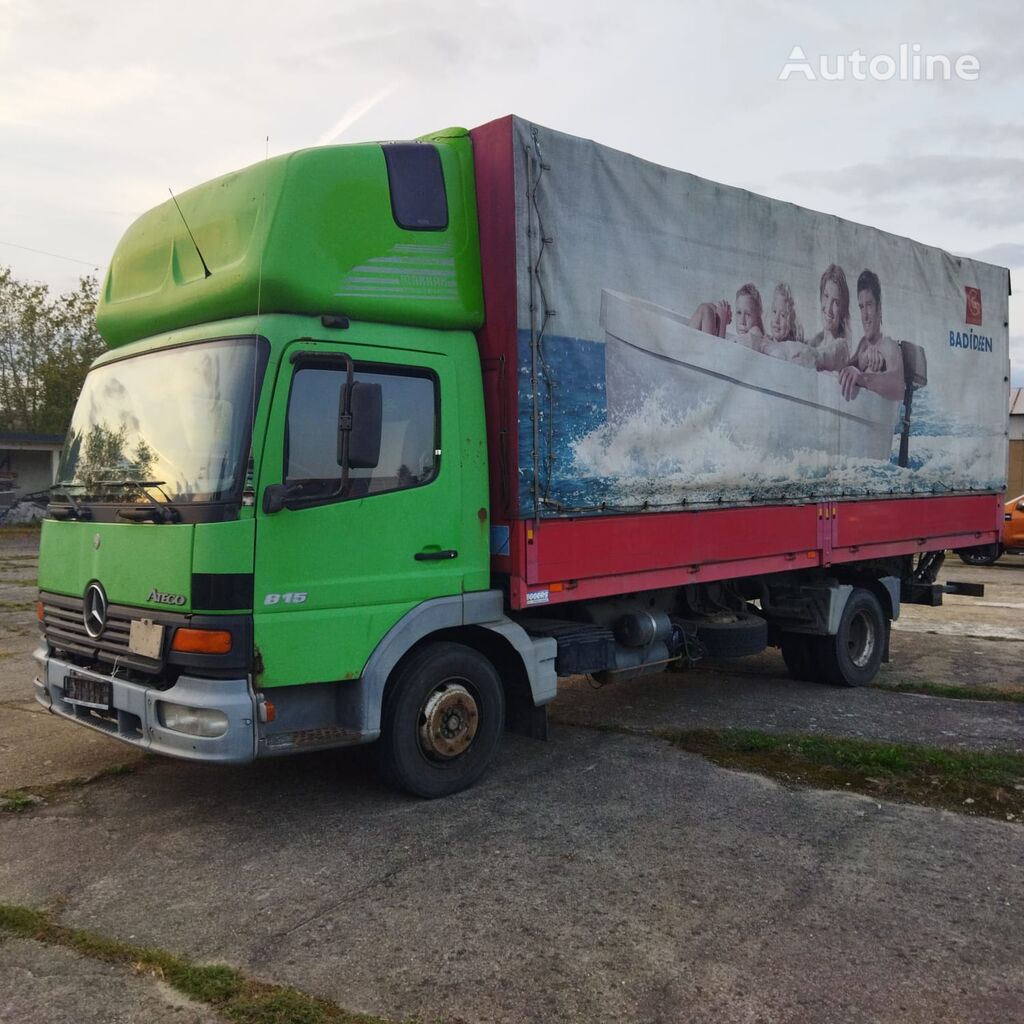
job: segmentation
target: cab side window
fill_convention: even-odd
[[[439,433],[436,380],[430,373],[410,371],[380,372],[356,366],[355,381],[379,384],[382,392],[382,432],[379,464],[373,469],[351,469],[346,493],[338,498],[360,497],[419,486],[430,482],[438,474]],[[299,366],[294,374],[289,401],[285,462],[285,484],[301,484],[309,496],[321,490],[326,497],[335,493],[342,473],[337,461],[337,428],[341,388],[346,379],[343,367]]]

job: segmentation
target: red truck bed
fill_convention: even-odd
[[[478,336],[483,366],[490,463],[494,571],[508,577],[511,605],[514,609],[665,587],[983,544],[999,540],[1003,502],[997,488],[978,493],[846,497],[729,507],[627,512],[528,507],[522,481],[535,457],[533,436],[523,428],[521,332],[523,315],[523,226],[517,222],[516,132],[511,116],[473,130],[486,321]],[[558,308],[557,293],[544,300]]]

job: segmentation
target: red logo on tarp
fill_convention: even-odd
[[[982,325],[982,301],[980,288],[965,286],[966,298],[966,324]]]

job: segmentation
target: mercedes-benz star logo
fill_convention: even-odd
[[[88,635],[93,638],[98,638],[105,628],[107,616],[107,598],[101,585],[97,582],[93,582],[87,588],[84,595],[83,608],[83,619],[85,628]]]

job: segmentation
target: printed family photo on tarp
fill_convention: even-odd
[[[517,119],[515,123],[520,367],[519,446],[521,455],[520,510],[542,515],[623,510],[1000,489],[1006,476],[1007,272],[881,231],[704,180]]]

